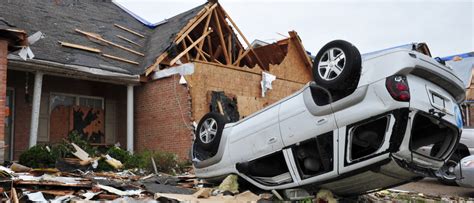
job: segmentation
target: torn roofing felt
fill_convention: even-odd
[[[45,37],[32,45],[31,49],[35,55],[35,59],[44,60],[73,65],[78,65],[134,75],[144,74],[146,68],[153,64],[156,58],[170,47],[176,34],[203,8],[205,4],[178,15],[167,20],[167,22],[152,29],[141,23],[126,12],[110,1],[83,0],[77,1],[3,1],[0,5],[1,16],[19,28],[26,30],[29,35],[41,30]],[[76,44],[98,49],[104,54],[111,55],[139,63],[139,65],[127,63],[104,57],[99,54],[61,46],[58,41]],[[97,40],[92,40],[82,34],[75,31],[77,29],[87,32],[99,34],[104,39],[144,54],[144,57],[104,43]],[[117,24],[135,31],[145,36],[143,38],[118,28],[113,24]],[[117,37],[117,34],[135,42],[141,46],[127,42]]]

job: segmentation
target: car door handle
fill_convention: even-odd
[[[323,118],[319,120],[315,123],[318,125],[321,125],[327,123],[328,121],[328,119],[327,118]]]
[[[268,140],[268,144],[272,144],[276,142],[277,140],[277,138],[275,137],[273,137]]]

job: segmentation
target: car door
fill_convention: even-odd
[[[283,142],[285,146],[290,146],[295,144],[315,137],[318,135],[333,131],[333,130],[337,129],[334,114],[330,111],[321,115],[314,115],[314,112],[319,110],[313,110],[313,114],[310,109],[320,108],[312,101],[312,97],[310,87],[307,87],[298,94],[281,103],[279,113],[280,128]],[[331,108],[323,108],[326,109],[333,109]]]
[[[280,133],[279,127],[278,114],[279,104],[275,104],[255,113],[248,117],[232,125],[232,129],[229,138],[229,147],[230,153],[235,162],[243,162],[261,157],[283,149],[283,144]]]

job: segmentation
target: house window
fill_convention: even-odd
[[[72,106],[74,105],[87,107],[100,109],[104,109],[104,99],[100,97],[96,97],[79,95],[66,94],[58,93],[52,93],[51,96],[50,104],[50,108],[52,111],[55,107],[60,106]]]

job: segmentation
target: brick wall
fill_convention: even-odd
[[[126,117],[119,112],[126,110],[126,86],[115,85],[97,82],[51,76],[45,75],[43,79],[43,87],[42,94],[50,94],[51,92],[101,97],[105,99],[112,99],[117,101],[117,139],[121,144],[122,148],[126,146]],[[24,72],[8,70],[7,86],[13,88],[15,92],[15,100],[14,143],[14,155],[15,159],[18,159],[19,155],[28,148],[30,123],[31,119],[31,101],[27,102],[25,99],[25,93],[26,73]],[[28,83],[31,99],[33,94],[34,75],[30,73]],[[63,129],[50,129],[50,131],[58,131],[65,132]],[[52,125],[55,126],[61,127],[61,125]],[[70,126],[63,126],[66,128]]]
[[[3,147],[4,145],[4,138],[5,110],[6,88],[7,66],[7,59],[8,45],[7,41],[5,41],[0,39],[0,146]],[[4,155],[3,150],[1,150],[0,155],[0,161],[4,161]]]
[[[190,129],[191,115],[190,99],[187,87],[179,84],[179,76],[174,76],[150,82],[135,88],[135,147],[138,151],[149,150],[163,150],[177,153],[180,158],[187,160],[192,140],[192,130]]]

